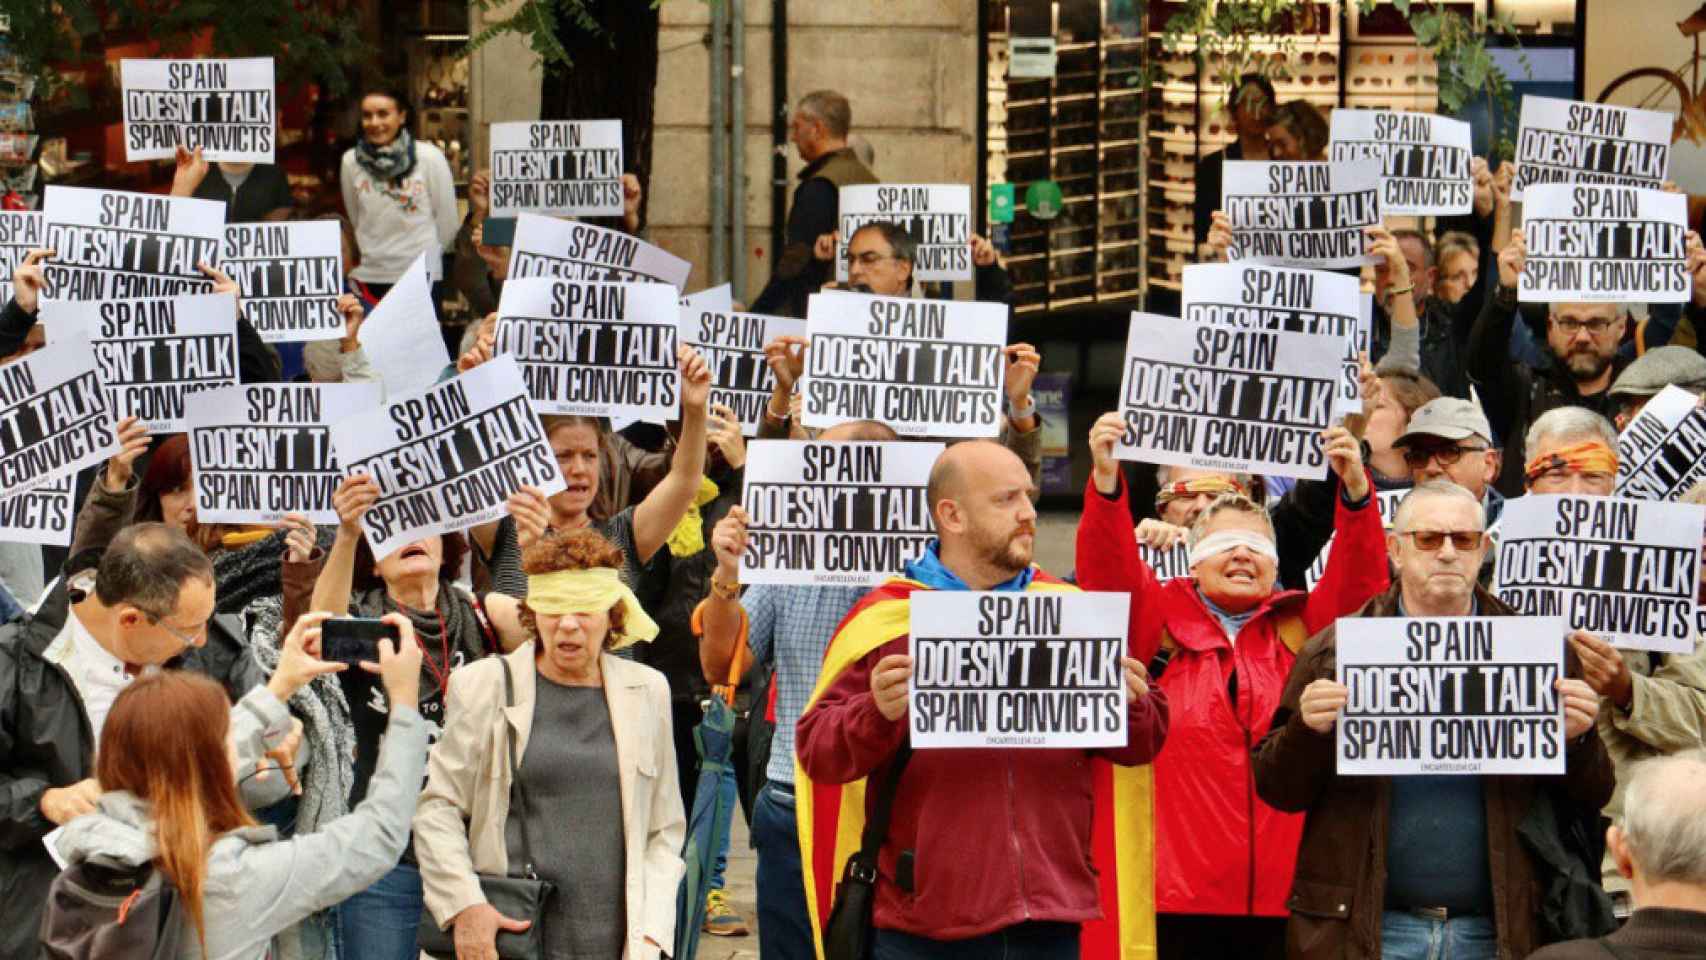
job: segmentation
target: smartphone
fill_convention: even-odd
[[[329,618],[321,624],[321,660],[328,662],[341,662],[356,668],[362,661],[377,661],[377,640],[387,637],[395,643],[401,635],[395,625],[373,618]]]

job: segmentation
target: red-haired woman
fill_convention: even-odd
[[[183,960],[258,960],[267,956],[274,936],[307,916],[361,890],[389,871],[404,849],[423,774],[428,730],[416,708],[421,654],[406,617],[387,617],[401,634],[396,645],[380,640],[377,662],[362,665],[382,678],[391,706],[388,736],[366,798],[353,812],[326,825],[321,831],[281,842],[272,828],[256,826],[239,798],[234,772],[241,757],[255,755],[282,735],[290,723],[282,702],[314,677],[344,668],[317,660],[321,614],[301,618],[286,639],[274,677],[233,708],[218,683],[180,670],[150,672],[133,681],[116,699],[102,731],[97,771],[103,792],[97,811],[69,823],[58,851],[73,863],[98,856],[133,866],[152,862],[171,882],[185,905],[190,929],[182,931],[177,956]]]

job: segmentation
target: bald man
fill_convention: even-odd
[[[1123,659],[1128,721],[1128,741],[1117,747],[1093,750],[974,748],[912,752],[908,743],[907,691],[913,665],[906,616],[861,616],[884,603],[909,604],[913,590],[1075,591],[1032,565],[1036,521],[1030,473],[1016,455],[994,442],[976,441],[948,447],[932,470],[926,494],[939,538],[905,568],[906,580],[892,580],[867,595],[842,624],[829,648],[826,671],[843,662],[846,668],[819,681],[828,687],[799,719],[796,740],[801,769],[819,784],[842,784],[868,777],[867,816],[888,784],[894,795],[890,824],[878,861],[873,917],[875,957],[1079,957],[1080,925],[1102,915],[1096,874],[1092,870],[1092,756],[1130,767],[1151,761],[1164,741],[1168,718],[1165,696],[1150,687],[1140,662],[1129,655]],[[984,824],[988,830],[956,829],[963,824]]]

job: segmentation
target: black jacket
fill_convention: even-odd
[[[38,950],[38,930],[50,883],[58,872],[42,840],[55,826],[40,813],[41,798],[47,789],[67,786],[93,776],[95,747],[91,723],[70,677],[63,668],[44,659],[44,653],[66,624],[72,599],[67,585],[74,575],[93,569],[100,552],[90,549],[73,558],[34,614],[0,628],[0,960],[34,960]],[[206,644],[169,665],[201,672],[222,683],[233,702],[264,680],[260,667],[244,647],[242,625],[235,617],[220,615],[210,620]]]

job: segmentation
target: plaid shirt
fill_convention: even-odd
[[[777,695],[775,731],[767,771],[767,779],[792,786],[795,778],[795,727],[820,673],[824,655],[838,625],[860,598],[870,591],[868,587],[756,585],[747,591],[741,601],[750,621],[748,643],[756,662],[774,661]]]

